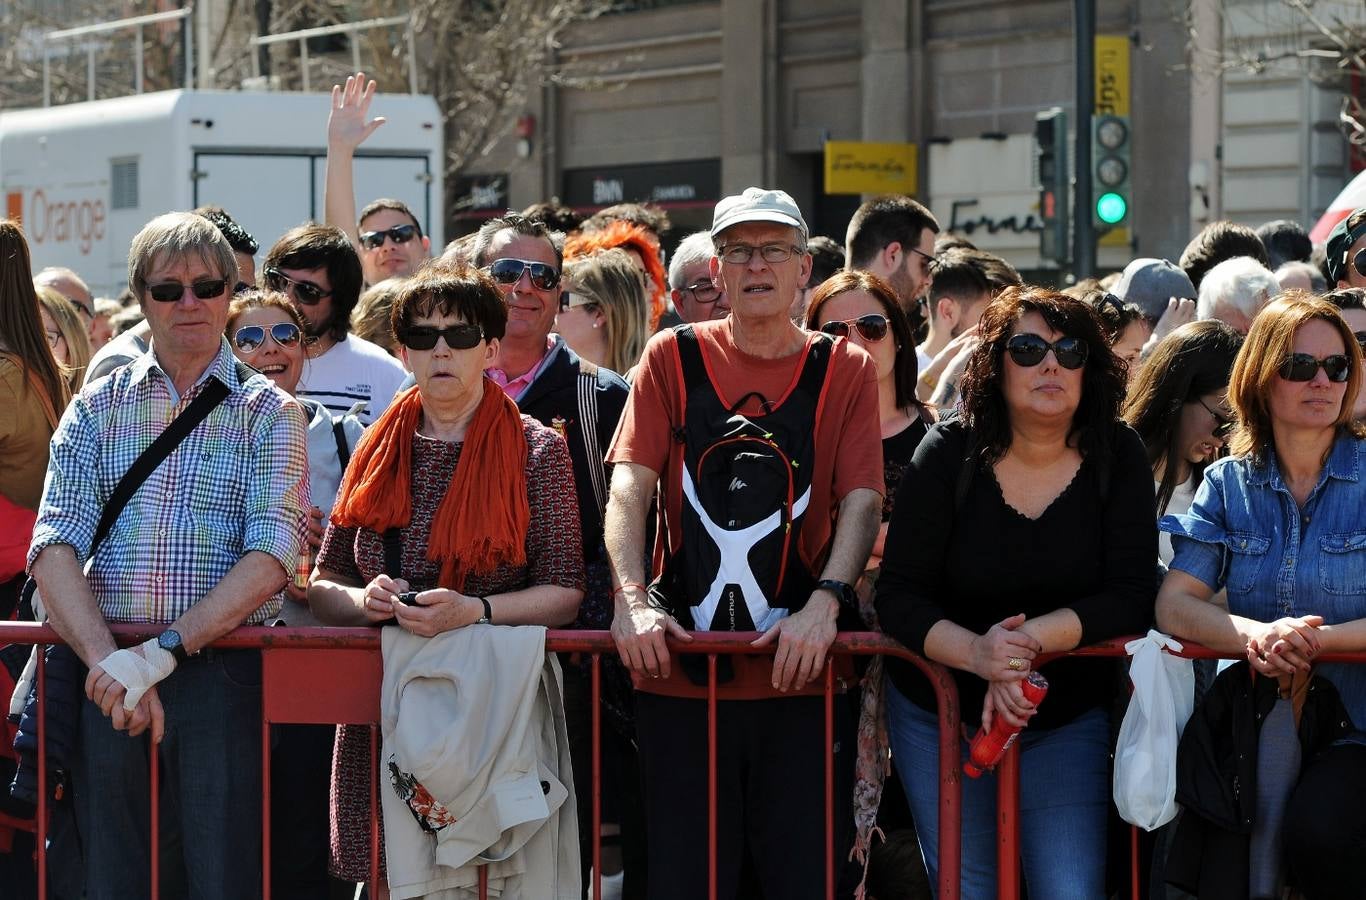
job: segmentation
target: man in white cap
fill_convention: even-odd
[[[673,666],[666,636],[687,644],[691,631],[761,632],[754,645],[774,647],[776,658],[740,655],[718,659],[718,896],[734,896],[743,855],[751,854],[764,896],[794,898],[825,896],[824,762],[834,751],[837,782],[851,771],[848,739],[841,752],[825,742],[821,676],[837,627],[859,627],[853,585],[863,570],[877,529],[883,486],[875,369],[870,358],[845,340],[800,330],[787,313],[810,272],[806,225],[794,200],[782,191],[751,188],[721,201],[713,213],[711,274],[732,304],[729,318],[683,325],[655,336],[647,347],[607,461],[615,465],[604,531],[615,585],[613,638],[636,683],[637,731],[645,789],[651,898],[694,898],[708,893],[707,659],[683,654]],[[654,559],[663,561],[647,589],[644,540],[647,511],[657,484],[663,521]],[[845,816],[836,816],[836,863],[844,859]],[[836,698],[837,719],[847,714],[842,695]]]

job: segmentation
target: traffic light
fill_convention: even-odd
[[[1128,221],[1131,197],[1130,188],[1131,133],[1129,117],[1107,114],[1092,116],[1092,149],[1093,211],[1094,221],[1098,230],[1106,230],[1124,225]]]
[[[1066,114],[1059,106],[1036,113],[1035,142],[1035,156],[1040,194],[1039,207],[1043,228],[1040,239],[1040,254],[1043,259],[1056,261],[1060,267],[1068,264],[1070,256],[1070,169],[1067,163],[1068,130]]]

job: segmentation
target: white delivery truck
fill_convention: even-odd
[[[0,188],[7,217],[20,219],[29,239],[35,271],[49,265],[69,266],[83,276],[97,294],[116,295],[126,284],[126,260],[131,239],[148,220],[164,212],[212,204],[223,207],[267,249],[286,229],[310,220],[322,221],[329,96],[320,94],[173,90],[59,106],[0,113]],[[388,119],[358,151],[354,166],[357,208],[378,197],[399,198],[415,212],[438,253],[443,244],[442,120],[431,96],[380,94],[371,105],[371,114]]]

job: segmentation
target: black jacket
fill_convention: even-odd
[[[1279,696],[1275,679],[1250,677],[1249,664],[1241,662],[1227,668],[1215,680],[1183,731],[1177,752],[1177,800],[1184,808],[1167,862],[1166,881],[1204,900],[1245,900],[1249,891],[1250,842],[1256,807],[1256,774],[1259,731]],[[1300,716],[1298,732],[1305,761],[1352,730],[1351,720],[1333,684],[1324,678],[1312,679]]]
[[[629,387],[618,374],[581,360],[557,334],[543,368],[517,401],[519,410],[559,432],[567,442],[574,470],[586,562],[596,561],[602,553],[602,519],[608,493],[608,471],[604,459],[625,406]]]

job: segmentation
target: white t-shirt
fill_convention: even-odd
[[[1165,510],[1164,515],[1178,515],[1188,512],[1194,500],[1194,491],[1193,478],[1176,486]],[[1159,558],[1164,566],[1170,566],[1174,553],[1171,536],[1168,532],[1159,531]],[[1155,482],[1155,489],[1160,489],[1160,482]]]
[[[929,367],[933,361],[932,357],[925,353],[921,346],[917,346],[915,350],[917,358],[918,369],[918,373],[923,374]]]
[[[359,401],[366,405],[356,414],[363,425],[369,425],[386,409],[406,377],[406,373],[399,361],[377,345],[352,334],[318,357],[308,360],[297,389],[296,395],[317,401],[335,415],[344,415]]]

